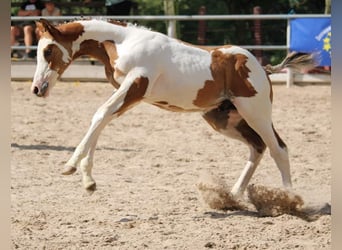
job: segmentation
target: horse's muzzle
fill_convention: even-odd
[[[35,86],[33,90],[33,93],[39,97],[41,97],[45,96],[45,94],[48,88],[49,84],[48,82],[43,82],[40,89],[39,88],[38,86]]]

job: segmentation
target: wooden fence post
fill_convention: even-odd
[[[199,20],[198,23],[198,33],[197,40],[199,45],[205,45],[207,41],[206,40],[206,21],[204,20]],[[205,6],[201,6],[199,9],[198,14],[201,15],[205,15],[206,13],[206,8]]]
[[[255,19],[254,22],[254,28],[253,26],[255,45],[261,46],[262,44],[261,25],[261,20],[259,19]],[[262,50],[258,49],[254,50],[253,51],[253,52],[260,64],[263,64],[263,59]],[[255,6],[253,9],[253,14],[256,15],[260,15],[262,12],[262,10],[260,6]]]

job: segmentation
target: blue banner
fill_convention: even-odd
[[[300,18],[298,19],[294,19],[290,21],[290,51],[304,52],[309,53],[313,52],[318,53],[319,63],[320,66],[331,66],[331,22],[330,18]]]

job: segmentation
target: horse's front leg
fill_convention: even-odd
[[[66,164],[62,174],[67,175],[71,174],[75,172],[79,163],[82,171],[82,178],[84,187],[89,190],[95,190],[96,184],[92,177],[91,172],[93,165],[93,157],[97,141],[100,134],[104,127],[114,118],[119,116],[139,102],[143,97],[148,85],[148,78],[139,76],[132,77],[130,73],[120,87],[96,112],[92,119],[91,125],[81,142],[77,147],[72,156]]]
[[[91,125],[86,134],[80,143],[75,150],[72,156],[65,165],[62,174],[69,175],[75,172],[79,163],[82,171],[82,178],[84,187],[89,190],[94,190],[96,187],[95,181],[92,177],[91,172],[93,165],[93,158],[98,137],[103,129],[113,117],[109,111],[110,106],[106,108],[106,105],[109,105],[107,101],[103,106],[98,109],[92,119]],[[113,99],[113,102],[115,102],[114,94],[109,100]]]
[[[97,138],[96,141],[94,143],[90,148],[87,155],[82,159],[80,163],[80,167],[82,172],[82,182],[85,189],[90,191],[94,191],[96,188],[96,183],[91,174],[93,165],[93,158],[96,146]]]

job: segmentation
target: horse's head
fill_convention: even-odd
[[[32,92],[38,96],[45,97],[49,94],[49,90],[54,86],[58,78],[64,71],[72,61],[72,43],[75,39],[70,33],[65,31],[65,25],[61,25],[56,27],[46,20],[42,19],[37,23],[37,27],[41,35],[37,49],[37,65],[36,70],[31,88]]]

